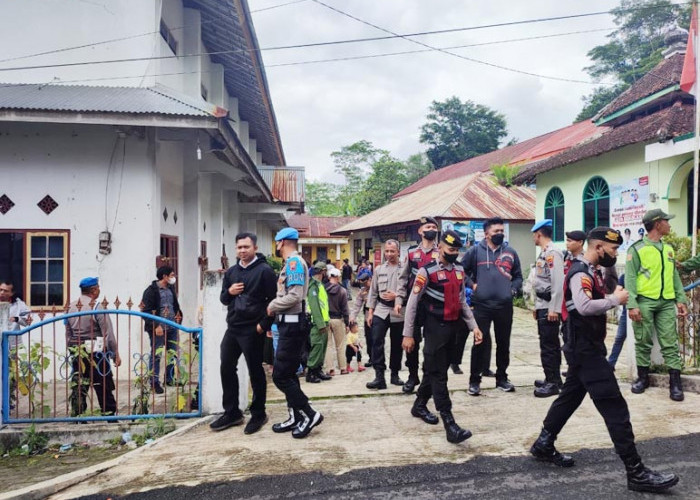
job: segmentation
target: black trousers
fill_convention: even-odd
[[[561,384],[561,377],[560,373],[561,365],[561,348],[559,335],[560,333],[560,321],[553,322],[547,320],[548,309],[536,309],[536,316],[540,347],[541,361],[546,381],[553,383]]]
[[[406,360],[405,364],[409,371],[409,375],[417,379],[418,375],[419,361],[419,354],[420,346],[422,339],[422,327],[416,325],[414,328],[413,337],[415,343],[415,347],[411,352],[406,354]]]
[[[250,409],[252,416],[265,414],[266,392],[267,380],[262,364],[266,335],[257,333],[255,324],[243,326],[229,327],[222,340],[220,347],[220,358],[221,362],[220,373],[223,391],[222,403],[226,414],[237,417],[241,415],[239,404],[239,381],[237,371],[238,362],[241,354],[244,356],[250,377],[253,394],[252,402]]]
[[[462,319],[454,321],[442,321],[428,314],[424,326],[423,371],[423,378],[417,392],[417,398],[426,400],[433,396],[437,411],[451,411],[452,406],[447,386],[448,376],[448,368],[454,356],[453,352],[455,348],[457,335],[462,331],[467,330],[467,326]]]
[[[371,333],[373,328],[365,322],[367,321],[363,321],[363,325],[365,338],[365,343],[367,351],[368,360],[371,362],[372,358],[372,337]],[[363,312],[366,319],[367,312],[367,308],[364,308]]]
[[[473,345],[471,352],[470,383],[481,383],[481,374],[489,368],[492,347],[492,343],[490,330],[493,323],[496,346],[496,381],[507,380],[507,371],[510,360],[510,343],[513,315],[513,305],[510,303],[498,308],[490,308],[479,305],[475,305],[474,316],[477,324],[483,335],[483,343]]]
[[[351,346],[347,345],[346,348],[346,361],[348,365],[350,365],[352,358],[356,356],[358,365],[358,367],[361,361],[361,350],[355,351]]]
[[[296,410],[303,409],[308,403],[308,399],[301,389],[298,377],[296,373],[300,365],[302,352],[308,336],[308,332],[301,328],[299,323],[278,323],[279,336],[273,371],[273,381],[278,389],[285,394],[287,405]]]
[[[87,400],[90,387],[95,391],[99,406],[103,414],[112,415],[117,412],[117,404],[113,393],[115,386],[111,365],[107,356],[101,352],[95,352],[85,356],[81,364],[79,356],[72,356],[72,372],[71,381],[72,389],[70,397],[71,407],[71,416],[79,416],[87,411]]]
[[[403,322],[395,323],[390,323],[390,315],[384,320],[373,315],[371,332],[372,342],[371,359],[375,370],[382,371],[386,371],[385,350],[385,339],[388,330],[390,334],[390,362],[389,366],[392,373],[397,373],[401,368],[402,355],[403,351],[401,346],[403,338]]]
[[[554,435],[558,435],[568,420],[579,406],[588,392],[596,408],[603,418],[617,453],[623,457],[636,453],[634,438],[628,407],[620,391],[612,368],[607,361],[604,355],[579,357],[576,363],[569,363],[568,375],[559,395],[550,408],[544,422],[544,428]]]

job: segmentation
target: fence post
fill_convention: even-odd
[[[222,404],[222,391],[220,375],[220,345],[227,327],[226,320],[227,309],[219,300],[222,285],[223,271],[205,271],[204,276],[203,307],[203,341],[200,346],[203,363],[201,378],[201,385],[202,411],[206,414],[219,413],[223,411]],[[245,359],[241,356],[238,363],[239,393],[239,408],[243,411],[248,407],[248,393],[249,377]]]

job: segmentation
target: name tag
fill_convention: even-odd
[[[447,279],[447,277],[445,271],[438,271],[437,276],[438,281],[446,281]]]
[[[83,344],[88,352],[104,352],[104,339],[101,337],[96,337],[95,339],[87,340],[83,342]]]

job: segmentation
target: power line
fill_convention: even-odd
[[[295,0],[293,1],[292,1],[267,7],[254,10],[250,11],[250,13],[256,13],[271,10],[290,5],[305,2],[309,0]]]
[[[265,68],[292,66],[331,62],[378,58],[419,53],[431,52],[434,49],[422,49],[415,50],[385,53],[356,56],[352,56],[303,61],[265,65]],[[609,31],[617,28],[601,28],[597,29],[585,30],[553,34],[519,38],[477,43],[459,45],[444,47],[441,48],[447,50],[493,45],[507,43],[536,40],[565,36],[598,32]]]

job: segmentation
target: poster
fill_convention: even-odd
[[[610,199],[611,227],[618,230],[622,233],[624,242],[618,250],[625,251],[636,241],[642,238],[644,234],[644,228],[642,222],[642,217],[647,210],[649,194],[649,179],[647,175],[642,177],[635,178],[623,184],[610,184],[611,195]]]
[[[442,220],[442,231],[453,230],[457,232],[465,243],[463,250],[478,243],[484,238],[484,221],[464,221]],[[509,223],[504,223],[505,235],[505,241],[509,241]]]

